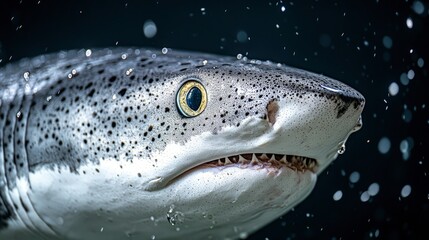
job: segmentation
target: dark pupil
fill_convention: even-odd
[[[202,96],[202,94],[199,88],[195,87],[191,88],[193,89],[190,89],[186,97],[186,102],[187,104],[192,110],[197,111],[199,108],[201,104]]]

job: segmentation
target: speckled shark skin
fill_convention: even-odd
[[[344,84],[324,76],[278,64],[170,50],[166,53],[141,49],[104,49],[91,52],[79,51],[68,51],[26,59],[7,65],[0,70],[0,239],[218,239],[242,237],[259,229],[282,215],[305,198],[315,185],[317,175],[342,151],[349,135],[360,128],[364,99],[362,95]],[[187,117],[180,113],[177,98],[179,88],[190,79],[199,82],[206,90],[207,103],[199,116]]]

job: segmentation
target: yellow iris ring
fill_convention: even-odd
[[[199,82],[195,80],[188,80],[181,86],[177,94],[177,100],[176,98],[178,108],[182,114],[186,117],[194,117],[200,115],[205,109],[207,105],[207,94],[205,89],[203,85]],[[195,111],[188,106],[186,99],[189,92],[194,87],[199,89],[201,91],[202,97],[201,102],[199,108]]]

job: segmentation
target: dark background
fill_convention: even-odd
[[[319,176],[319,181],[311,195],[291,212],[248,238],[253,239],[427,239],[429,222],[429,170],[426,149],[429,124],[428,86],[429,38],[428,3],[421,1],[332,1],[206,1],[56,1],[2,0],[0,4],[0,66],[24,57],[30,57],[59,50],[121,46],[131,46],[160,48],[165,47],[214,53],[235,56],[240,53],[250,58],[267,59],[324,74],[343,81],[363,93],[367,101],[363,116],[364,128],[349,139],[346,152]],[[149,39],[143,33],[143,25],[149,18],[158,26],[156,35]],[[364,202],[361,198],[373,183],[379,184],[379,192]],[[385,137],[390,140],[391,146],[388,152],[383,154],[379,149],[379,140]],[[399,145],[405,138],[408,144],[409,159],[404,160]],[[399,84],[399,93],[390,97],[388,89],[392,82]],[[349,179],[352,172],[359,172],[359,182],[351,183]],[[238,42],[237,33],[244,31],[250,39]],[[411,193],[405,197],[400,194],[405,185],[411,186]],[[386,36],[392,40],[392,47],[388,49],[382,41]],[[332,197],[337,190],[342,190],[342,199],[335,201]],[[400,80],[406,81],[410,70],[414,71],[414,75],[406,86]],[[413,21],[412,29],[406,26],[407,17]],[[417,63],[420,58],[425,61],[422,68]],[[423,4],[423,13],[418,9]]]

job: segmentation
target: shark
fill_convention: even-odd
[[[365,102],[364,97],[354,89],[329,77],[274,62],[167,49],[157,50],[133,48],[111,48],[107,49],[70,50],[47,54],[10,63],[0,69],[0,239],[231,239],[244,238],[283,215],[307,197],[315,185],[317,177],[337,156],[345,151],[345,143],[350,135],[362,127],[361,115]]]

